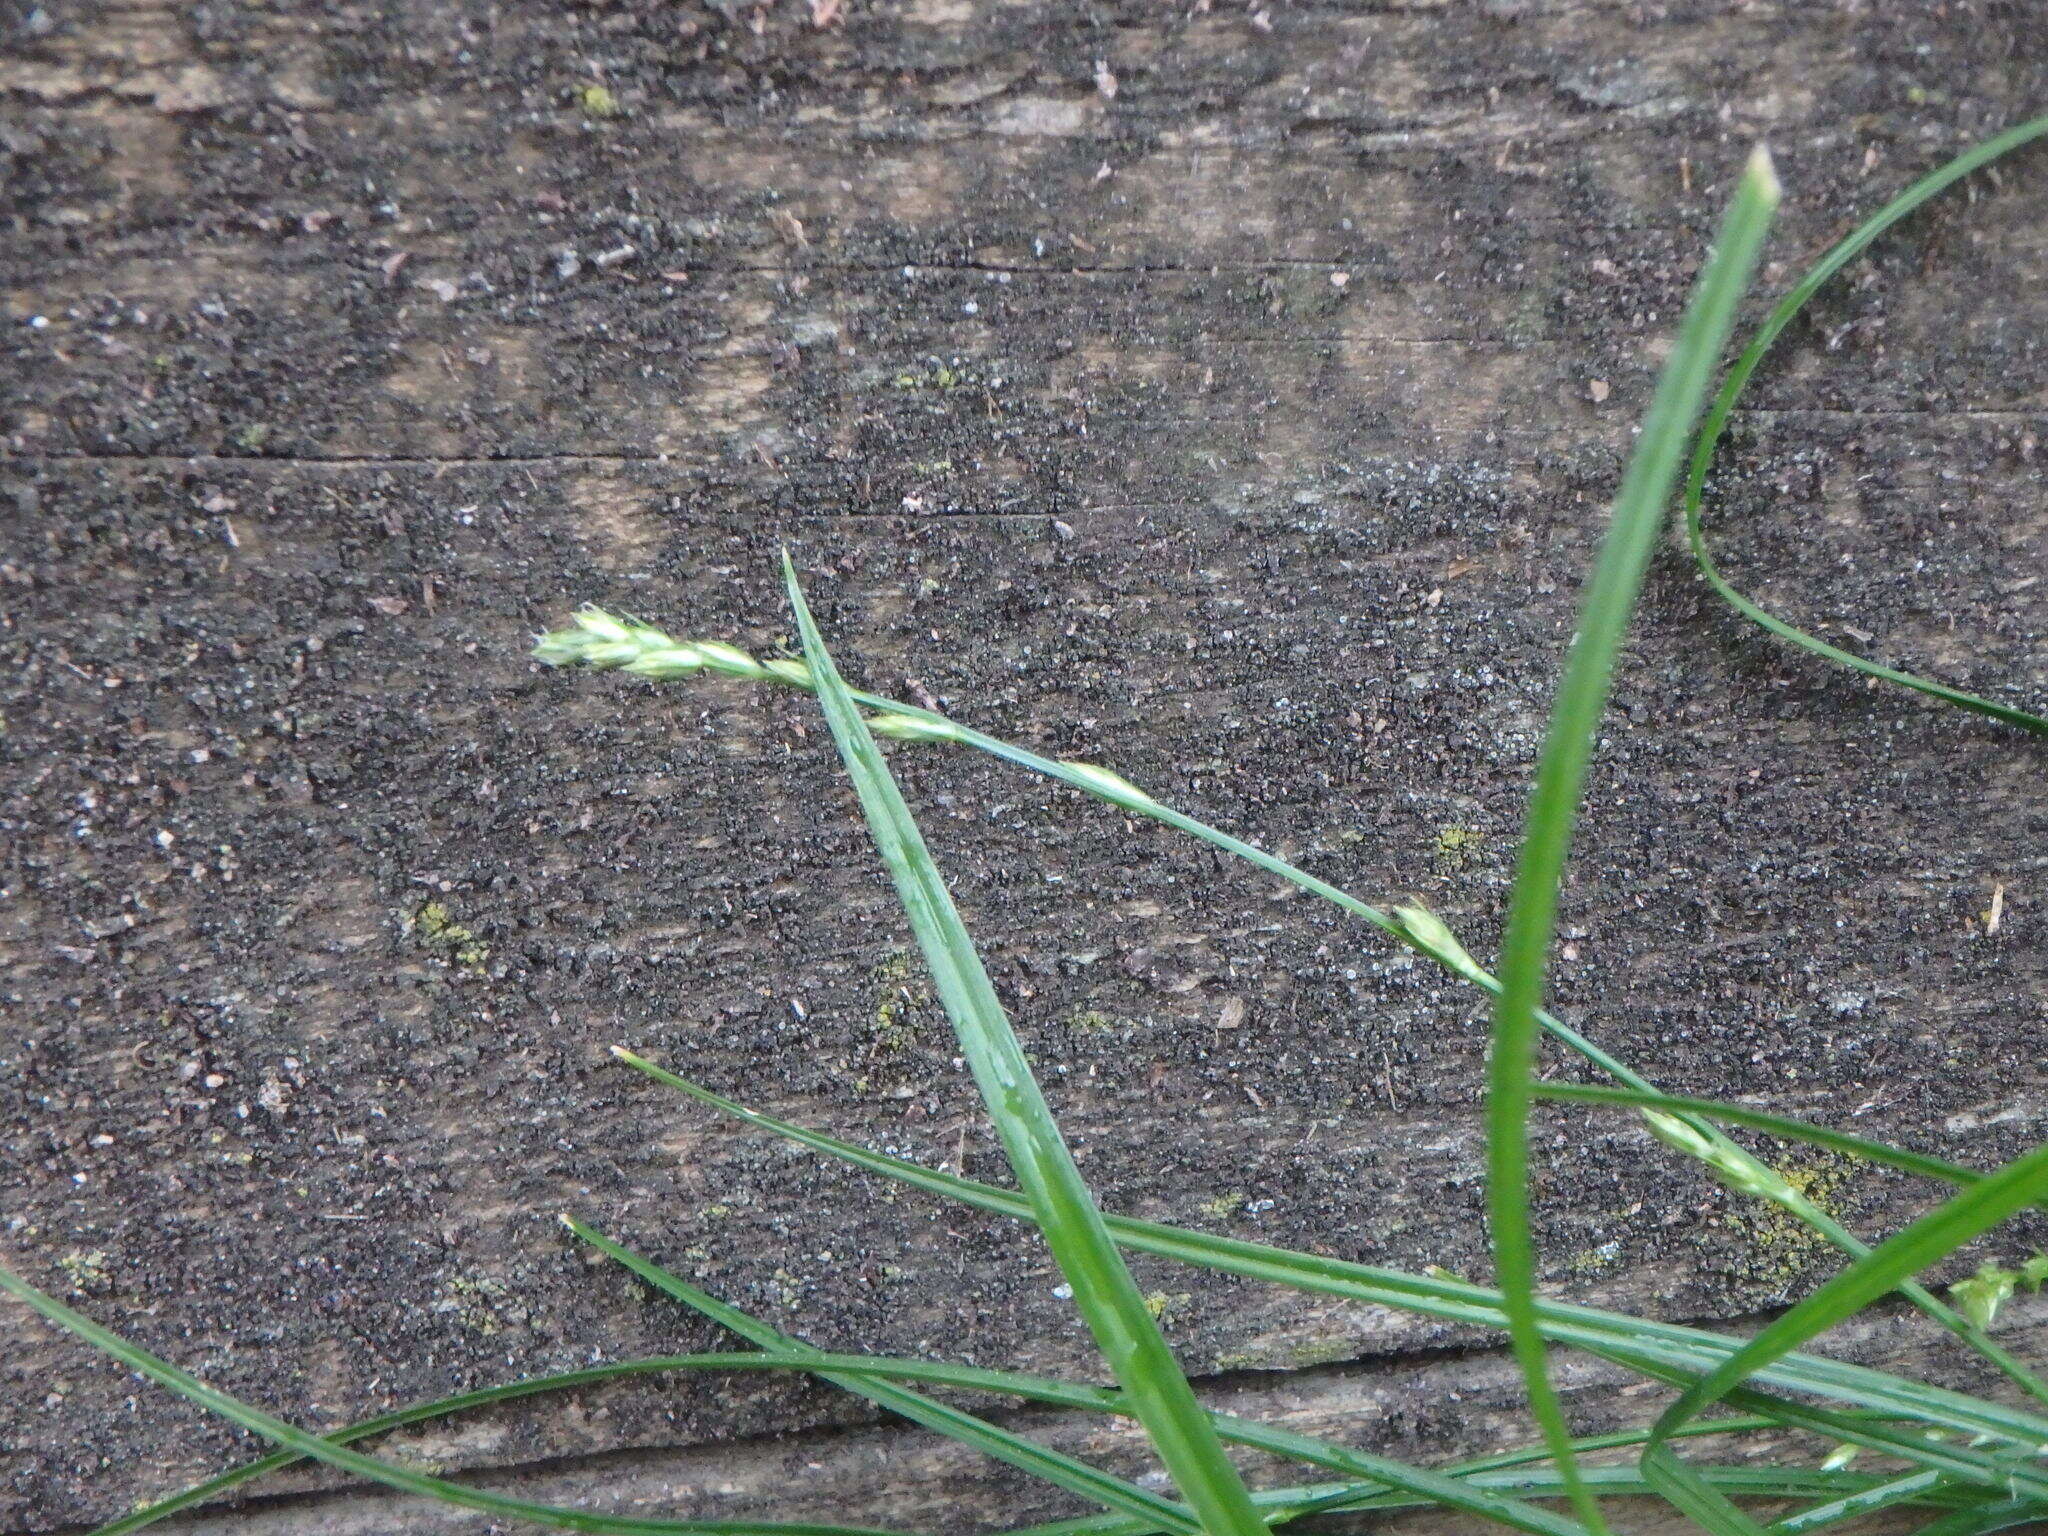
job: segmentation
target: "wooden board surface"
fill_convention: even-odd
[[[0,62],[7,205],[0,367],[1,686],[0,1171],[7,1261],[206,1376],[315,1424],[598,1356],[712,1341],[571,1251],[551,1217],[568,1206],[818,1342],[1081,1370],[1087,1349],[1032,1244],[739,1135],[607,1064],[620,1039],[765,1108],[990,1177],[1001,1173],[807,701],[717,683],[665,689],[535,670],[528,637],[586,599],[767,650],[786,637],[771,561],[789,542],[849,671],[1049,751],[1097,761],[1375,901],[1419,893],[1490,954],[1541,718],[1606,499],[1720,200],[1751,142],[1769,139],[1788,188],[1773,285],[1916,174],[2048,100],[2048,39],[2020,8],[1544,4],[1245,7],[866,5],[819,31],[802,8],[418,4],[46,7],[14,20]],[[2045,838],[2039,751],[2017,736],[1806,663],[1740,626],[1670,553],[1654,571],[1596,770],[1556,981],[1561,1010],[1674,1088],[1739,1095],[1985,1163],[2041,1136]],[[1478,1005],[1327,910],[979,759],[900,753],[906,782],[1084,1159],[1113,1207],[1395,1263],[1482,1272]],[[2032,151],[1923,214],[1818,305],[1738,419],[1714,516],[1730,572],[1824,634],[2037,708],[2047,696],[2048,160]],[[1826,1272],[1822,1254],[1740,1210],[1620,1119],[1546,1121],[1541,1219],[1556,1285],[1674,1318],[1744,1317]],[[46,1531],[106,1515],[226,1460],[237,1439],[8,1312],[0,1528]],[[847,1419],[831,1394],[752,1382],[650,1390],[467,1440],[451,1466],[686,1448]],[[1426,1325],[1144,1267],[1193,1370],[1301,1367],[1473,1343]],[[1881,1231],[1925,1192],[1815,1166],[1846,1217]]]

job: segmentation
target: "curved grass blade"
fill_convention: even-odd
[[[1218,1271],[1493,1330],[1505,1326],[1499,1292],[1460,1280],[1419,1275],[1109,1214],[1105,1224],[1120,1245]],[[2001,1403],[1919,1383],[1861,1366],[1796,1352],[1768,1365],[1756,1378],[1778,1388],[1825,1397],[1885,1416],[1908,1419],[1971,1436],[1984,1435],[2032,1451],[2048,1442],[2048,1419]],[[1579,1347],[1661,1380],[1690,1381],[1732,1356],[1744,1342],[1718,1334],[1539,1298],[1539,1316],[1552,1342]],[[738,1120],[910,1187],[1020,1221],[1033,1221],[1030,1204],[1022,1195],[860,1147],[740,1105],[624,1049],[614,1049],[619,1059],[654,1079]],[[1820,1433],[1850,1438],[1840,1424],[1816,1422]]]
[[[665,1373],[697,1366],[694,1356],[648,1357],[525,1379],[463,1393],[371,1417],[321,1437],[331,1444],[344,1446],[404,1427],[528,1397],[598,1385],[633,1376]],[[305,1454],[286,1448],[198,1482],[177,1493],[143,1505],[93,1529],[88,1536],[124,1536],[178,1512],[220,1496],[240,1486],[309,1459]]]
[[[1949,1481],[1944,1474],[1932,1471],[1921,1471],[1857,1491],[1843,1494],[1772,1522],[1766,1529],[1770,1536],[1799,1536],[1845,1520],[1857,1518],[1901,1505],[1916,1503],[1925,1495],[1946,1487]]]
[[[342,1446],[395,1429],[532,1396],[593,1386],[639,1375],[728,1368],[815,1371],[823,1364],[884,1379],[921,1379],[948,1386],[1028,1397],[1049,1405],[1129,1415],[1128,1405],[1109,1389],[980,1368],[881,1357],[829,1355],[782,1360],[767,1354],[707,1354],[648,1357],[526,1379],[464,1393],[375,1416],[321,1437]],[[88,1536],[121,1536],[309,1458],[285,1449],[233,1468],[94,1528]],[[1276,1427],[1216,1413],[1219,1434],[1235,1443],[1344,1470],[1361,1470],[1344,1463],[1348,1450]],[[1538,1446],[1502,1453],[1446,1469],[1446,1475],[1462,1477],[1514,1467],[1544,1458],[1548,1451]],[[1726,1434],[1776,1428],[1776,1420],[1752,1415],[1688,1424],[1679,1433],[1690,1436]],[[1575,1448],[1585,1452],[1640,1445],[1648,1428],[1579,1439]]]
[[[1748,1155],[1731,1160],[1720,1145],[1701,1140],[1684,1124],[1656,1123],[1667,1116],[1663,1109],[1643,1109],[1658,1137],[1703,1163],[1738,1192],[1773,1203],[1807,1225],[1853,1259],[1862,1259],[1872,1251],[1869,1245],[1775,1171]],[[2048,1404],[2048,1383],[1991,1337],[1982,1326],[1948,1305],[1916,1281],[1907,1280],[1898,1289],[1916,1307],[1960,1339],[2037,1400]],[[1796,1138],[1841,1146],[1889,1163],[1915,1157],[1876,1144],[1731,1106],[1719,1106],[1722,1117],[1755,1123],[1771,1122]],[[1587,1096],[1603,1102],[1639,1102],[1652,1096],[1669,1103],[1713,1110],[1713,1102],[1634,1094],[1596,1088],[1583,1095],[1568,1087],[1533,1089],[1538,1097],[1568,1099]],[[1938,1163],[1934,1166],[1963,1176],[1965,1185],[1977,1182],[1981,1176]]]
[[[864,1375],[823,1368],[826,1353],[786,1335],[737,1308],[730,1306],[565,1214],[561,1221],[577,1236],[664,1293],[781,1358],[739,1357],[731,1368],[786,1368],[785,1361],[796,1361],[834,1385],[868,1399],[913,1422],[1107,1508],[1152,1521],[1160,1529],[1186,1536],[1201,1536],[1201,1528],[1186,1509],[1119,1478],[918,1393],[876,1373]],[[928,1378],[958,1381],[959,1372],[948,1370]],[[897,1376],[918,1375],[917,1371],[898,1370]]]
[[[392,1487],[503,1518],[526,1521],[607,1536],[894,1536],[874,1528],[807,1523],[748,1520],[675,1521],[615,1516],[510,1498],[471,1488],[351,1451],[331,1440],[315,1436],[204,1383],[119,1336],[24,1281],[5,1268],[0,1268],[0,1290],[147,1378],[210,1411],[299,1454]]]
[[[1034,1216],[1111,1371],[1126,1391],[1170,1477],[1209,1536],[1261,1536],[1263,1529],[1240,1475],[1231,1463],[1139,1291],[1069,1151],[919,830],[820,635],[785,551],[783,558],[785,585],[821,706],[943,1004]]]
[[[1782,1428],[1799,1430],[1891,1455],[1947,1476],[1950,1480],[2017,1496],[2023,1488],[2029,1498],[2048,1499],[2048,1478],[2034,1462],[2035,1446],[2015,1446],[2023,1459],[1995,1456],[1914,1430],[1887,1417],[1844,1413],[1771,1395],[1747,1386],[1730,1390],[1723,1399],[1725,1405],[1774,1417]],[[1588,1345],[1590,1352],[1633,1367],[1682,1391],[1701,1380],[1698,1374],[1676,1370],[1648,1360],[1626,1361],[1605,1346]]]
[[[1051,759],[960,724],[937,712],[857,690],[848,691],[857,702],[917,728],[897,731],[914,739],[955,741],[1086,792],[1133,814],[1146,816],[1240,858],[1332,903],[1440,964],[1455,975],[1498,998],[1501,984],[1469,956],[1440,922],[1411,908],[1391,915],[1254,846],[1173,809],[1104,770]],[[1962,1315],[1916,1284],[1902,1289],[1915,1305],[1942,1324],[2037,1399],[2048,1401],[2048,1384]],[[1715,1169],[1747,1194],[1772,1187],[1771,1171],[1709,1120],[1682,1107],[1669,1110],[1700,1142]],[[1647,1095],[1656,1093],[1653,1083],[1539,1006],[1534,1015],[1540,1028],[1619,1082]],[[1854,1258],[1869,1252],[1867,1245],[1808,1201],[1784,1199],[1780,1189],[1779,1206]],[[639,633],[655,658],[691,649],[653,628],[599,614],[586,616],[624,634]],[[735,653],[737,675],[770,675],[799,687],[816,688],[808,669],[769,673],[742,653]]]
[[[1665,1443],[1671,1431],[1730,1393],[1751,1375],[1858,1311],[1994,1225],[2048,1195],[2048,1145],[2043,1145],[1991,1174],[1898,1233],[1779,1317],[1705,1376],[1685,1388],[1659,1418],[1639,1460],[1646,1475],[1676,1501],[1696,1499],[1703,1487]],[[2023,1484],[2032,1498],[2048,1497],[2048,1477],[2032,1468],[2010,1467],[2008,1483],[2016,1492]]]
[[[1494,1257],[1513,1350],[1524,1377],[1532,1409],[1569,1488],[1577,1473],[1562,1407],[1550,1380],[1536,1306],[1537,1260],[1528,1196],[1530,1087],[1535,1075],[1542,995],[1562,876],[1593,739],[1608,695],[1613,667],[1679,468],[1684,448],[1771,221],[1780,192],[1767,155],[1761,148],[1750,157],[1658,385],[1616,498],[1610,529],[1590,579],[1539,763],[1503,939],[1487,1081],[1488,1201]],[[1593,1497],[1573,1489],[1573,1502],[1595,1532],[1605,1530]]]
[[[1890,228],[1959,179],[2048,132],[2048,116],[2040,116],[1983,142],[1914,183],[1826,253],[1776,306],[1732,367],[1701,425],[1683,492],[1683,506],[1689,544],[1697,567],[1718,595],[1752,622],[1815,655],[2038,734],[2048,734],[2047,718],[1852,654],[1775,617],[1735,589],[1721,574],[1706,548],[1700,513],[1705,482],[1726,424],[1749,379],[1780,334],[1826,282]]]
[[[1877,1483],[1878,1477],[1848,1473],[1736,1465],[1700,1467],[1704,1479],[1736,1496],[1781,1499],[1844,1493]],[[1351,1495],[1341,1484],[1257,1491],[1253,1499],[1269,1520],[1292,1519],[1311,1512],[1390,1512],[1418,1507],[1416,1501],[1402,1497]],[[1001,1536],[1145,1536],[1142,1527],[1113,1517],[1080,1517],[1005,1531]],[[1656,1497],[1633,1465],[1599,1465],[1582,1469],[1586,1482],[1619,1496]],[[1562,1481],[1554,1471],[1499,1478],[1500,1487],[1512,1486],[1531,1497],[1561,1497]],[[1936,1508],[1953,1503],[1953,1495],[1929,1493],[1924,1502]]]
[[[1809,1143],[1906,1172],[1960,1186],[1972,1185],[1984,1177],[1983,1173],[1945,1160],[1878,1142],[1805,1121],[1725,1101],[1597,1085],[1538,1082],[1531,1091],[1534,1098],[1542,1101],[1596,1104],[1676,1114],[1681,1112],[1707,1120],[1740,1125],[1788,1140]]]
[[[2006,1500],[1983,1509],[1956,1511],[1919,1528],[1911,1536],[1987,1536],[1993,1532],[2020,1527],[2038,1529],[2048,1525],[2048,1505],[2028,1500]]]
[[[829,1355],[788,1337],[567,1217],[573,1231],[659,1289],[773,1352],[775,1356],[720,1356],[715,1368],[791,1369],[792,1363],[903,1413],[895,1398],[906,1395],[926,1409],[935,1405],[914,1393],[876,1391],[886,1382],[861,1378],[922,1379],[1009,1394],[1052,1405],[1136,1417],[1127,1394],[1011,1372],[870,1357]],[[1433,1503],[1465,1511],[1537,1536],[1586,1536],[1579,1524],[1535,1507],[1470,1488],[1446,1475],[1232,1416],[1208,1414],[1219,1439],[1373,1480],[1378,1487],[1400,1489]],[[1098,1489],[1062,1481],[1061,1485],[1114,1508],[1124,1507]],[[978,1441],[914,1412],[905,1416],[986,1450]],[[1061,1481],[1020,1457],[1001,1458],[1049,1481]],[[1168,1504],[1164,1518],[1186,1521],[1185,1512]],[[1136,1509],[1127,1512],[1159,1520],[1160,1512]],[[1049,1456],[1041,1447],[1019,1440],[1026,1450]]]

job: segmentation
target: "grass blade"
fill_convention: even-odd
[[[1982,1509],[1956,1511],[1919,1528],[1912,1536],[1987,1536],[1993,1532],[2024,1526],[2037,1529],[2048,1522],[2048,1506],[2029,1500],[2007,1500]]]
[[[1582,604],[1580,623],[1554,703],[1532,798],[1503,940],[1488,1076],[1488,1201],[1497,1278],[1502,1289],[1512,1348],[1524,1375],[1532,1408],[1569,1488],[1577,1475],[1561,1404],[1549,1379],[1535,1299],[1537,1260],[1530,1215],[1528,1123],[1547,960],[1578,801],[1615,661],[1692,427],[1772,218],[1779,191],[1768,157],[1760,148],[1745,168],[1657,389],[1615,502],[1611,525]],[[1573,1489],[1573,1501],[1595,1532],[1605,1529],[1592,1495]]]
[[[706,1353],[641,1358],[515,1381],[406,1407],[363,1420],[321,1437],[333,1444],[346,1445],[395,1429],[529,1397],[599,1385],[636,1376],[727,1369],[817,1372],[827,1367],[889,1380],[917,1379],[957,1388],[1019,1396],[1052,1406],[1129,1415],[1129,1405],[1114,1391],[1014,1372],[884,1357],[807,1354],[801,1358],[765,1354]],[[87,1536],[122,1536],[309,1458],[285,1449],[228,1470],[94,1528]],[[1236,1444],[1371,1477],[1369,1468],[1351,1464],[1347,1448],[1231,1415],[1213,1414],[1220,1435]],[[1446,1469],[1445,1475],[1464,1478],[1526,1464],[1547,1454],[1540,1446],[1502,1453]],[[1753,1415],[1689,1424],[1682,1435],[1715,1435],[1775,1428],[1776,1420]],[[1581,1439],[1576,1447],[1584,1452],[1640,1445],[1648,1428]],[[1426,1504],[1430,1499],[1410,1496],[1413,1503]]]
[[[1201,821],[1090,766],[1047,758],[1018,744],[981,732],[938,712],[850,687],[847,696],[883,716],[914,723],[919,740],[955,742],[1101,799],[1132,815],[1145,817],[1205,843],[1320,898],[1438,964],[1458,978],[1497,997],[1501,983],[1478,965],[1439,922],[1431,927],[1373,905],[1244,840]],[[708,664],[735,677],[766,678],[812,690],[816,679],[782,670],[773,672],[730,646],[678,641],[653,627],[591,609],[578,614],[578,627],[545,636],[536,651],[553,664],[593,660],[589,647],[593,635],[607,647],[623,645],[631,657],[625,670],[659,679],[674,675],[672,657],[702,652],[717,657]],[[1538,1008],[1535,1020],[1544,1031],[1622,1085],[1653,1093],[1656,1085],[1546,1010]],[[1750,1155],[1709,1121],[1675,1111],[1691,1130],[1714,1145],[1732,1167]]]
[[[1675,1121],[1661,1108],[1643,1109],[1654,1134],[1682,1152],[1701,1161],[1738,1192],[1772,1203],[1824,1236],[1835,1247],[1857,1261],[1871,1253],[1871,1247],[1781,1175],[1747,1154],[1731,1159],[1723,1145],[1700,1138],[1688,1126]],[[2038,1401],[2048,1402],[2048,1383],[1990,1337],[1982,1326],[1935,1296],[1917,1281],[1907,1280],[1898,1289],[1914,1306],[1960,1339]],[[1880,1161],[1895,1162],[1913,1157],[1853,1138],[1761,1114],[1728,1114],[1729,1106],[1721,1106],[1723,1117],[1772,1122],[1801,1139],[1847,1145]],[[1670,1103],[1713,1108],[1712,1101],[1682,1100],[1595,1089],[1592,1095],[1612,1103],[1657,1097]],[[1574,1098],[1571,1088],[1558,1091],[1534,1089],[1538,1097]],[[1982,1176],[1965,1173],[1963,1183],[1976,1183]]]
[[[697,1357],[667,1355],[613,1363],[526,1379],[454,1395],[371,1417],[320,1437],[333,1445],[344,1446],[404,1427],[528,1397],[594,1386],[634,1376],[667,1373],[700,1365]],[[223,1495],[240,1486],[310,1459],[299,1451],[280,1450],[198,1482],[173,1495],[140,1506],[92,1530],[88,1536],[124,1536],[178,1512]]]
[[[1705,482],[1725,427],[1749,379],[1776,339],[1826,282],[1890,228],[1959,179],[2048,132],[2048,116],[2038,117],[1983,142],[1912,184],[1836,245],[1779,301],[1735,363],[1702,422],[1683,492],[1683,506],[1689,544],[1697,567],[1718,595],[1749,620],[1815,655],[2038,734],[2048,734],[2048,718],[1989,700],[1928,678],[1884,666],[1830,644],[1773,616],[1728,584],[1710,556],[1702,532],[1701,509]]]
[[[1701,1119],[1741,1125],[1788,1140],[1812,1144],[1906,1172],[1960,1186],[1972,1185],[1985,1177],[1981,1172],[1931,1156],[1902,1149],[1808,1122],[1725,1101],[1595,1085],[1538,1082],[1531,1091],[1534,1098],[1542,1101],[1598,1104],[1692,1115]]]
[[[1701,1475],[1713,1486],[1739,1496],[1780,1499],[1850,1492],[1882,1481],[1870,1475],[1737,1465],[1701,1467]],[[1391,1512],[1415,1507],[1414,1501],[1380,1496],[1349,1497],[1341,1486],[1317,1485],[1265,1491],[1254,1494],[1255,1503],[1273,1519],[1287,1513],[1292,1518],[1310,1510]],[[1142,1528],[1116,1518],[1088,1517],[1044,1523],[1007,1532],[1002,1536],[1143,1536]],[[1656,1496],[1633,1465],[1606,1465],[1584,1468],[1584,1479],[1603,1491],[1623,1496]],[[1487,1479],[1536,1497],[1561,1497],[1562,1481],[1553,1470]],[[1954,1495],[1931,1491],[1923,1501],[1934,1508],[1953,1505]]]
[[[739,1358],[729,1368],[787,1368],[783,1362],[792,1360],[834,1385],[868,1399],[909,1420],[1107,1508],[1152,1521],[1160,1529],[1188,1536],[1200,1536],[1200,1527],[1183,1508],[1127,1482],[881,1377],[832,1370],[820,1365],[826,1353],[786,1335],[694,1286],[569,1216],[561,1220],[576,1235],[664,1293],[777,1356],[779,1360]],[[959,1370],[929,1372],[926,1378],[963,1384]],[[898,1375],[920,1374],[912,1369]]]
[[[903,798],[821,638],[785,552],[785,583],[821,706],[946,1011],[1034,1216],[1112,1373],[1125,1390],[1171,1478],[1209,1536],[1262,1536],[1263,1527],[1236,1467],[1230,1462],[1130,1274],[1053,1118],[999,1001]]]
[[[922,1379],[959,1387],[1007,1393],[1049,1405],[1136,1417],[1127,1394],[1018,1373],[934,1363],[824,1354],[715,1299],[655,1264],[571,1220],[571,1229],[657,1288],[773,1352],[773,1356],[702,1357],[710,1368],[806,1369],[903,1413],[895,1396],[908,1396],[924,1408],[937,1406],[913,1393],[886,1394],[876,1390],[886,1379]],[[1372,1480],[1365,1493],[1393,1488],[1435,1504],[1459,1509],[1538,1536],[1585,1536],[1581,1526],[1548,1511],[1464,1485],[1453,1477],[1252,1421],[1209,1413],[1219,1439]],[[1141,1517],[1188,1523],[1184,1512],[1168,1504],[1163,1511],[1129,1510]],[[973,1445],[979,1442],[913,1411],[905,1416]],[[1050,1481],[1061,1481],[1021,1457],[1000,1457]],[[1119,1508],[1097,1488],[1061,1484],[1086,1496]],[[1025,1440],[1017,1444],[1044,1457],[1055,1455]]]
[[[1898,1233],[1772,1322],[1702,1379],[1691,1384],[1659,1418],[1640,1459],[1646,1474],[1669,1490],[1690,1490],[1688,1470],[1664,1443],[1670,1433],[1695,1414],[1723,1398],[1748,1377],[1874,1301],[1989,1228],[2048,1194],[2048,1145],[2043,1145],[1991,1174]],[[2033,1496],[2048,1495],[2048,1480],[2031,1468],[2010,1478],[2015,1489],[2023,1480]]]
[[[503,1518],[527,1521],[606,1536],[893,1536],[873,1528],[748,1520],[674,1521],[615,1516],[509,1498],[454,1483],[352,1451],[330,1440],[315,1436],[204,1383],[115,1334],[0,1267],[0,1290],[147,1378],[210,1411],[299,1454],[392,1487]]]
[[[2014,1446],[2021,1458],[1988,1455],[1967,1445],[1956,1445],[1882,1416],[1851,1414],[1813,1406],[1742,1387],[1730,1390],[1722,1400],[1729,1406],[1772,1416],[1782,1428],[1799,1430],[1894,1456],[1959,1482],[2038,1500],[2048,1500],[2048,1476],[2032,1461],[2035,1446]],[[1639,1359],[1635,1368],[1682,1391],[1697,1383],[1700,1376]],[[1604,1346],[1587,1346],[1592,1353],[1619,1359]]]
[[[1110,1214],[1105,1222],[1116,1242],[1133,1249],[1244,1277],[1485,1328],[1505,1326],[1499,1292],[1469,1282],[1408,1273]],[[1993,1401],[1919,1383],[1841,1361],[1794,1353],[1770,1364],[1756,1378],[1777,1388],[1822,1396],[1885,1416],[1909,1419],[1970,1436],[1984,1435],[2032,1451],[2048,1442],[2048,1419]],[[1539,1299],[1538,1316],[1552,1342],[1580,1347],[1661,1380],[1688,1382],[1733,1355],[1743,1342],[1697,1329]],[[1030,1202],[1016,1193],[871,1151],[745,1107],[627,1051],[618,1058],[663,1084],[746,1123],[891,1180],[1001,1216],[1033,1221]],[[1833,1422],[1818,1425],[1818,1433],[1850,1438]]]
[[[1858,1491],[1842,1494],[1771,1523],[1766,1529],[1770,1536],[1805,1536],[1809,1532],[1896,1506],[1918,1502],[1925,1495],[1945,1487],[1948,1481],[1944,1473],[1923,1471],[1886,1481]]]

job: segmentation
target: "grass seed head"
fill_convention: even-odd
[[[870,731],[876,736],[907,742],[923,742],[957,740],[960,735],[959,728],[949,722],[895,713],[885,713],[871,717],[868,723]]]

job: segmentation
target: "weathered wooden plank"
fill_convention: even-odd
[[[490,1486],[525,1498],[639,1513],[660,1510],[701,1517],[748,1513],[778,1519],[863,1520],[891,1528],[942,1531],[997,1529],[1075,1511],[1017,1476],[906,1427],[884,1425],[822,1437],[773,1439],[520,1468],[486,1477]],[[1502,1356],[1485,1353],[1233,1379],[1209,1389],[1207,1399],[1226,1411],[1428,1464],[1527,1443],[1519,1376]],[[450,1533],[486,1529],[486,1521],[443,1505],[351,1491],[195,1515],[166,1528],[185,1536],[266,1536],[273,1531]],[[1092,1418],[997,1409],[996,1416],[1044,1443],[1154,1484],[1159,1481],[1140,1439]],[[1559,1373],[1576,1420],[1588,1433],[1637,1421],[1659,1399],[1618,1371],[1573,1359]],[[1938,1375],[1953,1364],[1953,1347],[1895,1318],[1859,1324],[1835,1346],[1853,1359]],[[1769,1452],[1781,1465],[1814,1466],[1828,1448],[1809,1439],[1750,1435],[1693,1441],[1687,1452],[1703,1460],[1734,1462]],[[429,1464],[474,1461],[483,1445],[500,1452],[517,1439],[518,1427],[497,1424],[465,1436],[445,1432],[404,1442],[403,1453]],[[1425,1536],[1486,1528],[1468,1517],[1410,1516],[1320,1524],[1323,1530],[1367,1529]],[[1692,1528],[1644,1501],[1616,1499],[1608,1505],[1617,1528],[1634,1536],[1676,1536]],[[2007,1343],[2024,1352],[2041,1341],[2041,1309],[2035,1305],[2006,1325]],[[1271,1486],[1315,1475],[1247,1455],[1247,1472]],[[1862,1523],[1867,1536],[1917,1528],[1924,1514]],[[553,1420],[543,1443],[560,1444],[559,1420]],[[280,1479],[277,1492],[312,1485]]]
[[[763,15],[435,5],[57,14],[0,61],[8,208],[0,441],[6,452],[2,1113],[9,1258],[190,1365],[314,1422],[607,1353],[707,1341],[568,1251],[549,1216],[568,1203],[819,1340],[1078,1368],[1086,1357],[1032,1248],[712,1126],[605,1065],[621,1036],[748,1098],[863,1139],[995,1172],[930,1007],[903,1010],[900,938],[807,708],[797,699],[539,675],[521,657],[530,630],[591,597],[764,648],[783,637],[769,561],[791,539],[859,672],[1066,755],[1098,759],[1374,898],[1416,891],[1489,946],[1540,716],[1592,534],[1729,166],[1768,133],[1792,184],[1779,277],[1920,167],[2040,98],[2043,39],[2003,12],[1881,16],[1709,6],[1662,18],[1586,3],[1164,17],[1149,7],[860,10],[821,33],[793,5]],[[1559,991],[1593,1030],[1664,1076],[1988,1161],[2040,1132],[2042,817],[2033,756],[2014,739],[1792,659],[1708,605],[1674,559],[1654,578],[1590,809]],[[1475,1006],[1313,907],[979,762],[919,752],[905,771],[1070,1124],[1117,1206],[1399,1262],[1479,1270]],[[2048,686],[2040,156],[1904,231],[1767,373],[1734,441],[1715,524],[1729,567],[1797,618],[1980,689]],[[1558,1141],[1543,1206],[1555,1280],[1677,1317],[1739,1315],[1817,1272],[1813,1249],[1743,1218],[1618,1119]],[[18,1451],[0,1524],[42,1530],[102,1514],[224,1459],[233,1442],[10,1316],[0,1432]],[[754,1383],[662,1389],[451,1448],[451,1465],[710,1443],[843,1415],[827,1395]],[[1413,1324],[1148,1270],[1197,1369],[1387,1355],[1463,1340]],[[1910,1210],[1914,1192],[1872,1179],[1833,1192],[1873,1230]],[[593,118],[576,93],[601,75],[626,112]]]

